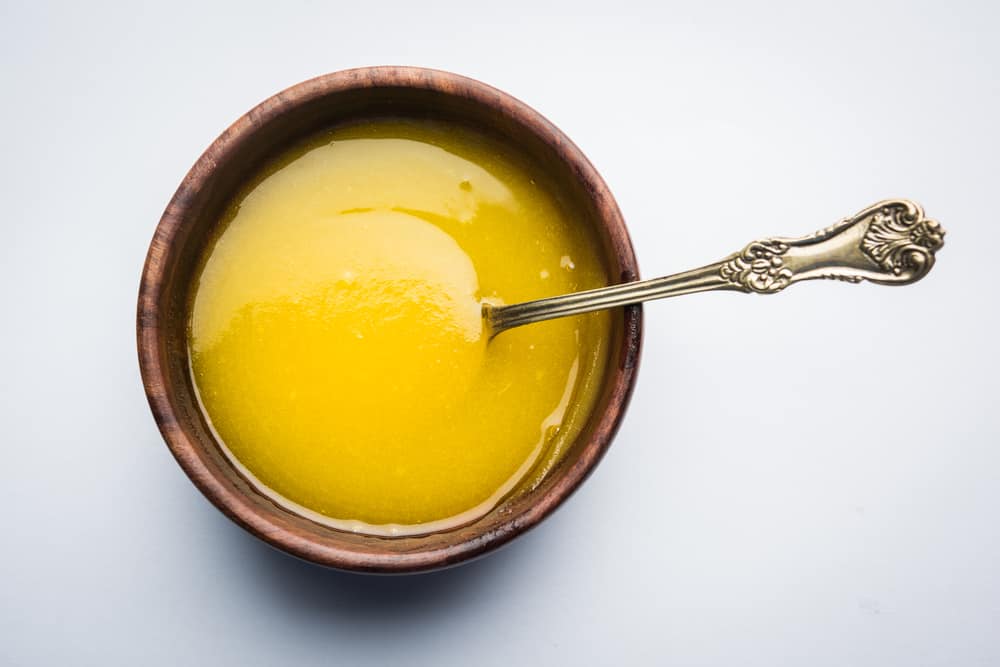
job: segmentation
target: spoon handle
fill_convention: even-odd
[[[483,312],[492,336],[512,327],[550,319],[651,300],[710,290],[725,290],[765,294],[775,293],[796,282],[824,278],[856,283],[864,280],[885,285],[905,285],[919,280],[933,267],[936,250],[942,247],[945,232],[938,222],[925,218],[923,209],[914,202],[901,199],[879,202],[814,234],[800,238],[768,238],[752,242],[739,251],[718,262],[693,270],[664,277],[622,284],[510,305],[483,305]]]

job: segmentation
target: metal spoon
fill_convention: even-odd
[[[775,293],[796,282],[824,278],[856,283],[864,280],[885,285],[905,285],[921,279],[934,265],[936,251],[943,246],[944,229],[935,220],[925,219],[922,207],[911,201],[900,199],[879,202],[823,230],[802,238],[769,238],[753,242],[721,261],[693,270],[664,277],[622,284],[510,305],[483,305],[483,313],[491,338],[511,328],[540,321],[651,300],[710,290],[725,290],[767,294]]]

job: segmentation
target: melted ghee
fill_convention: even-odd
[[[508,493],[538,484],[581,430],[595,401],[607,361],[611,319],[603,312],[521,327],[487,342],[481,316],[481,298],[509,303],[605,285],[607,280],[594,239],[553,194],[538,170],[498,143],[471,130],[425,122],[386,120],[337,129],[309,140],[269,166],[233,201],[201,270],[192,302],[189,340],[193,375],[204,409],[227,452],[244,473],[280,504],[335,527],[377,534],[417,534],[472,520],[492,509]]]

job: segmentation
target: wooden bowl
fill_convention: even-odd
[[[219,447],[196,400],[190,373],[186,332],[193,276],[204,248],[227,202],[262,163],[304,136],[345,121],[382,116],[433,118],[472,126],[500,138],[552,175],[561,196],[579,208],[580,224],[592,224],[599,232],[610,276],[622,282],[638,279],[637,263],[622,216],[608,188],[585,156],[564,134],[530,107],[502,92],[477,81],[449,73],[409,67],[376,67],[337,72],[301,83],[270,97],[239,119],[209,146],[180,184],[156,228],[143,271],[138,301],[137,330],[139,362],[147,397],[163,437],[180,465],[203,494],[231,519],[261,539],[289,553],[326,566],[363,572],[390,573],[425,571],[456,564],[490,552],[538,524],[576,489],[604,455],[620,422],[634,386],[641,344],[641,308],[637,305],[615,312],[611,363],[601,397],[581,435],[566,456],[534,491],[513,495],[474,523],[424,536],[380,537],[341,531],[316,523],[274,504],[235,469]]]

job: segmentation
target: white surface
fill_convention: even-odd
[[[599,4],[364,3],[163,3],[148,7],[4,2],[0,7],[0,226],[2,487],[0,663],[12,665],[329,665],[574,664],[972,666],[1000,665],[1000,418],[998,414],[997,290],[1000,18],[996,4],[834,2],[813,6]],[[711,261],[762,234],[806,234],[885,196],[914,197],[951,232],[937,268],[924,283],[903,289],[827,284],[800,285],[775,298],[696,295],[649,306],[641,378],[627,421],[604,463],[571,501],[536,531],[488,559],[449,572],[412,578],[363,578],[322,570],[270,550],[230,523],[196,492],[163,446],[143,398],[134,351],[134,301],[146,247],[163,207],[191,163],[225,126],[264,97],[301,79],[350,66],[387,63],[434,66],[481,78],[529,102],[568,133],[592,159],[619,199],[648,277]]]

